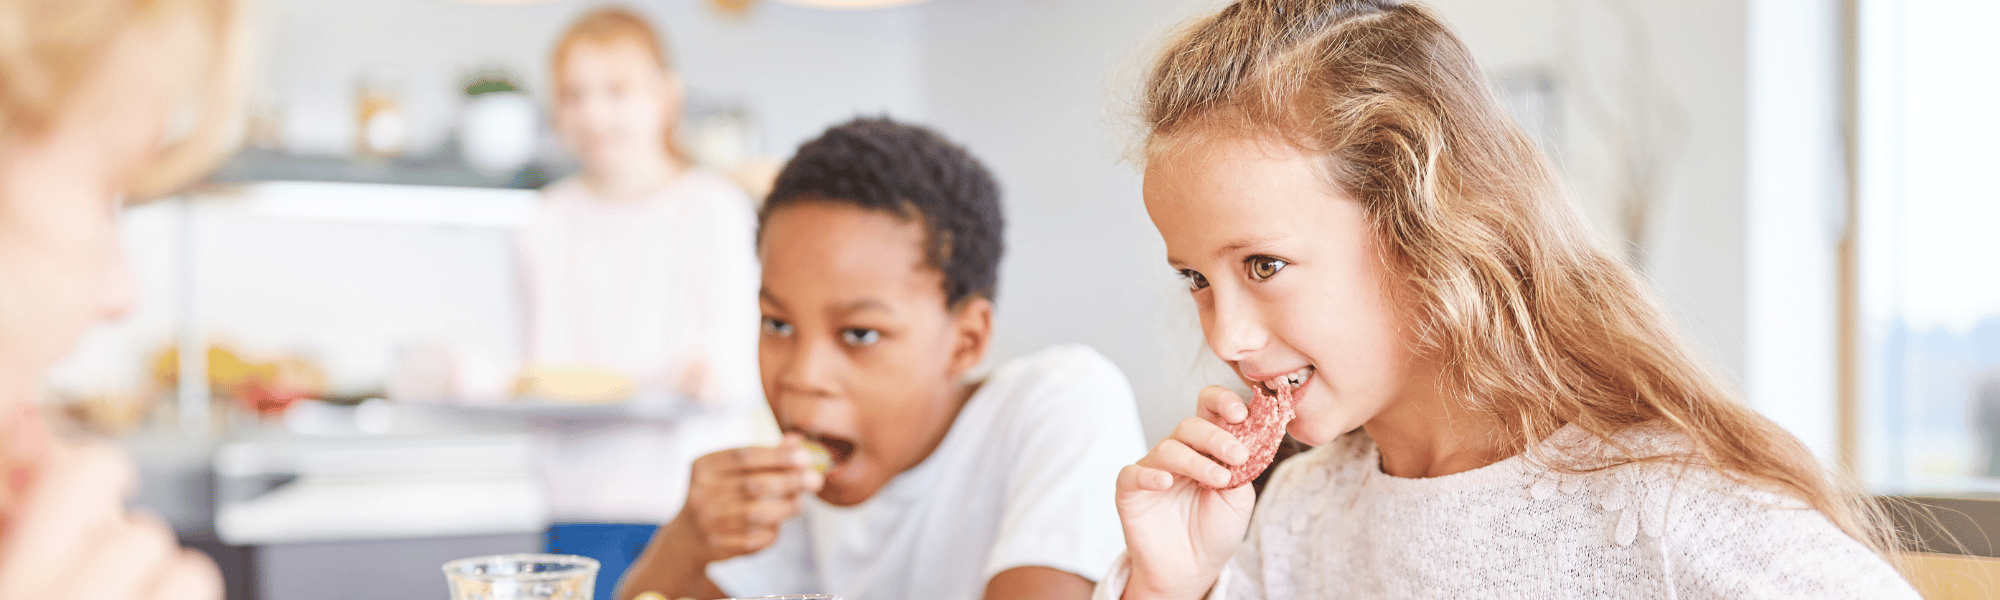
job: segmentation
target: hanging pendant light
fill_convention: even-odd
[[[805,7],[826,9],[847,10],[885,8],[914,4],[927,0],[772,0],[779,3]]]
[[[852,10],[886,8],[916,4],[928,0],[769,0],[777,3],[810,8],[841,10]],[[710,0],[712,4],[735,12],[745,9],[757,0]],[[553,0],[457,0],[461,2],[477,4],[533,4],[546,3]]]
[[[861,10],[887,8],[917,4],[928,0],[769,0],[777,3],[800,7],[827,10]],[[724,14],[739,17],[746,16],[757,0],[709,0],[711,5]]]

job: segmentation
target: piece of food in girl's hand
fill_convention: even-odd
[[[1253,385],[1253,399],[1248,404],[1248,416],[1239,423],[1221,423],[1221,427],[1233,436],[1248,449],[1248,458],[1241,464],[1230,467],[1231,479],[1227,485],[1219,488],[1197,481],[1197,485],[1203,489],[1220,490],[1234,489],[1252,481],[1270,465],[1285,435],[1288,424],[1294,417],[1292,388],[1288,386],[1272,391],[1261,385]]]
[[[833,463],[832,454],[826,447],[819,443],[811,440],[805,440],[801,445],[811,455],[811,466],[814,471],[823,474],[830,470]]]

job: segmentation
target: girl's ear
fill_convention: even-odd
[[[953,377],[962,376],[982,362],[989,348],[992,335],[992,325],[993,303],[985,298],[973,297],[965,300],[954,312],[955,342],[953,346],[950,366]]]

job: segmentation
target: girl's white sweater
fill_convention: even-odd
[[[1360,430],[1282,463],[1257,503],[1247,538],[1209,596],[1216,599],[1423,598],[1618,598],[1625,599],[1800,598],[1918,599],[1917,593],[1886,560],[1841,531],[1821,513],[1792,498],[1735,482],[1714,470],[1678,462],[1640,462],[1574,474],[1546,464],[1602,465],[1621,455],[1615,447],[1570,426],[1545,441],[1541,460],[1524,454],[1479,469],[1436,478],[1408,479],[1383,474],[1376,445]],[[1685,448],[1685,438],[1652,431],[1630,431],[1613,439],[1643,457]],[[1121,596],[1130,564],[1123,558],[1099,586],[1096,597],[1109,600]]]

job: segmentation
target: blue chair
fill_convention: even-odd
[[[545,532],[545,552],[584,556],[599,560],[600,566],[595,586],[594,600],[612,600],[619,579],[644,550],[657,529],[655,524],[580,523],[557,523],[549,526]]]

